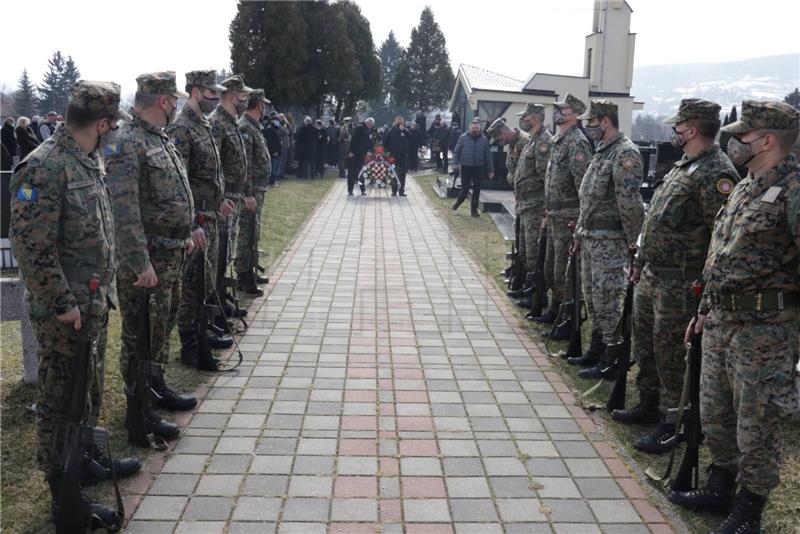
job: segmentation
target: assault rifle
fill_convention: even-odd
[[[545,268],[547,241],[547,232],[546,227],[541,229],[538,241],[538,251],[536,263],[536,269],[533,276],[534,280],[534,296],[530,310],[529,317],[533,318],[541,316],[547,297],[547,291],[544,273]]]
[[[515,217],[513,228],[515,236],[512,245],[511,252],[507,253],[506,257],[511,260],[511,264],[509,268],[509,275],[507,285],[509,290],[514,291],[519,290],[523,285],[525,280],[526,272],[525,262],[520,253],[520,246],[521,232],[519,216]]]
[[[571,300],[565,304],[570,307],[571,323],[570,341],[566,352],[563,358],[580,357],[582,353],[581,325],[582,321],[581,313],[580,290],[579,292],[580,283],[578,269],[577,250],[571,250],[570,255],[568,271],[572,288]],[[570,228],[573,233],[575,229],[575,225],[571,223]]]
[[[630,278],[633,268],[635,250],[631,248],[628,276],[628,281],[626,286],[625,295],[621,316],[616,328],[614,338],[615,342],[607,346],[606,353],[607,363],[617,367],[617,374],[615,382],[606,405],[607,410],[611,412],[617,409],[621,410],[625,408],[625,403],[628,372],[631,366],[630,356],[631,352],[631,338],[632,328],[631,319],[633,307],[634,283]]]
[[[55,520],[56,534],[73,534],[77,532],[85,532],[92,522],[88,506],[81,494],[81,471],[87,456],[91,459],[91,452],[94,447],[110,452],[108,445],[108,430],[84,423],[87,394],[87,377],[91,371],[90,362],[97,345],[96,336],[93,331],[92,310],[99,286],[99,276],[94,274],[88,283],[89,295],[88,313],[82,327],[83,333],[78,333],[78,343],[72,371],[73,378],[69,404],[67,408],[67,421],[63,424],[64,440],[60,461],[62,470],[61,484],[58,499],[58,510]],[[111,470],[115,485],[117,500],[117,521],[120,526],[124,518],[124,512],[112,460]]]
[[[166,450],[166,442],[161,438],[147,431],[147,415],[149,407],[162,397],[155,391],[154,385],[162,374],[163,370],[152,358],[152,333],[150,315],[151,304],[154,298],[148,289],[144,288],[139,292],[137,335],[135,355],[129,360],[127,372],[128,376],[126,392],[128,399],[126,418],[126,424],[129,434],[129,441],[143,447],[150,447],[156,450]]]
[[[251,267],[254,286],[255,284],[256,286],[260,272],[262,274],[266,272],[266,268],[259,264],[259,252],[258,248],[259,236],[257,233],[258,227],[257,222],[258,212],[254,211],[251,216],[250,225],[251,226],[250,233],[252,237],[250,251],[249,263]]]
[[[237,288],[237,280],[226,273],[231,262],[230,238],[230,234],[233,224],[232,215],[226,218],[223,228],[219,229],[219,250],[216,283],[216,290],[221,299],[220,306],[225,306],[229,303],[232,306],[230,315],[239,318],[244,328],[248,327],[247,323],[243,318],[247,312],[239,307],[239,300],[235,293]],[[220,317],[217,317],[216,324],[218,328],[227,330],[230,327],[226,324],[222,324]]]
[[[702,440],[702,433],[699,408],[699,396],[702,353],[701,340],[702,334],[694,334],[694,326],[697,321],[697,311],[702,293],[702,285],[696,280],[692,285],[692,290],[695,301],[695,314],[692,322],[691,337],[690,341],[687,345],[686,362],[682,392],[677,414],[676,428],[675,435],[669,439],[676,441],[682,440],[686,441],[686,448],[676,476],[670,485],[670,490],[678,492],[690,491],[698,487],[699,469],[699,447]],[[665,483],[669,480],[674,463],[677,446],[672,449],[665,474],[660,477],[655,476],[650,469],[646,471],[646,475],[654,481]]]

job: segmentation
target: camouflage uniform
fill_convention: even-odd
[[[234,263],[236,273],[241,273],[255,268],[258,262],[257,251],[254,256],[252,252],[254,246],[257,250],[260,229],[261,213],[269,177],[271,173],[271,162],[261,124],[248,115],[244,113],[238,122],[244,143],[247,164],[247,180],[244,187],[244,196],[253,196],[256,200],[256,212],[242,210],[239,221],[239,235]],[[260,94],[265,103],[270,102],[263,98],[263,90],[256,90],[254,94]],[[252,224],[255,217],[255,225]]]
[[[181,300],[178,318],[178,330],[189,330],[195,327],[199,304],[203,302],[203,297],[213,303],[214,276],[217,270],[218,240],[217,222],[224,186],[218,149],[216,142],[211,132],[211,125],[205,117],[188,105],[184,105],[173,123],[166,127],[165,131],[181,156],[187,172],[195,209],[193,229],[197,228],[200,220],[208,243],[206,251],[197,249],[187,256],[183,275]],[[187,84],[221,91],[225,88],[215,83],[216,73],[212,71],[192,71],[186,73]],[[201,295],[197,288],[197,274],[204,258],[210,265],[205,267],[205,295]]]
[[[640,191],[643,172],[643,164],[638,147],[619,131],[612,139],[599,142],[580,187],[580,211],[576,233],[581,242],[581,283],[593,329],[597,334],[602,334],[603,342],[607,344],[613,342],[613,334],[620,316],[622,298],[626,284],[627,261],[629,245],[635,243],[641,229],[644,213]],[[579,118],[583,120],[617,115],[617,104],[602,100],[591,102],[589,111]]]
[[[113,299],[114,255],[114,230],[110,201],[103,174],[103,165],[97,152],[85,153],[72,136],[67,127],[61,126],[17,167],[11,181],[10,238],[19,269],[26,286],[31,322],[38,344],[37,460],[47,479],[51,480],[60,473],[60,453],[63,447],[63,433],[57,431],[66,421],[73,381],[75,356],[79,339],[71,324],[60,323],[55,316],[79,307],[83,324],[80,334],[96,336],[97,344],[88,363],[87,387],[89,402],[86,412],[86,422],[96,424],[101,407],[109,304]],[[127,114],[118,110],[121,89],[115,83],[78,81],[71,89],[70,105],[92,111],[101,111],[127,119]],[[99,277],[100,284],[90,311],[88,281],[96,273]]]
[[[525,132],[515,129],[513,139],[508,144],[508,149],[506,161],[506,166],[508,174],[508,181],[513,183],[521,153],[530,136]]]
[[[796,381],[798,358],[800,354],[800,226],[800,165],[792,153],[762,176],[750,174],[735,187],[716,219],[703,274],[706,285],[699,313],[707,314],[702,341],[703,354],[700,399],[701,419],[713,464],[738,473],[741,484],[751,492],[765,496],[779,483],[781,440],[780,423],[800,410]],[[785,103],[744,100],[740,121],[723,127],[723,131],[735,134],[761,129],[789,130],[798,128],[798,112]]]
[[[694,312],[695,305],[690,286],[693,281],[702,279],[702,267],[707,253],[715,216],[739,178],[734,166],[718,145],[713,146],[692,157],[685,155],[675,165],[655,191],[642,230],[641,247],[635,263],[642,273],[635,293],[632,340],[639,368],[637,383],[642,399],[659,399],[662,413],[678,406],[685,366],[685,349],[681,342],[686,326]],[[718,119],[720,105],[698,99],[682,100],[678,113],[664,122],[675,123],[693,119],[707,120]]]
[[[568,223],[577,221],[579,206],[578,193],[582,179],[591,158],[591,149],[588,141],[576,124],[564,131],[559,131],[554,137],[545,177],[545,195],[547,226],[547,259],[545,270],[547,285],[552,288],[554,302],[559,303],[564,300],[567,290],[565,277],[568,254],[572,239],[572,233],[568,227]],[[583,113],[586,105],[569,93],[564,101],[556,104],[570,106],[577,113]]]
[[[235,234],[238,227],[238,220],[243,204],[243,193],[247,178],[247,162],[244,142],[237,121],[238,117],[234,117],[219,104],[209,117],[209,121],[212,127],[212,132],[219,150],[224,180],[224,196],[235,203],[235,208],[232,214],[227,218],[219,217],[218,222],[218,231],[228,234],[228,254],[235,250]],[[250,88],[245,86],[240,76],[232,76],[221,83],[229,91],[252,92]],[[219,257],[218,273],[224,273],[228,263],[228,257]]]
[[[553,137],[542,124],[538,132],[531,134],[521,153],[514,180],[514,188],[516,200],[516,212],[521,224],[520,252],[526,259],[528,273],[534,271],[538,254],[538,241],[541,224],[545,214],[544,189],[545,172],[549,160]]]
[[[139,356],[163,364],[168,361],[170,332],[175,325],[179,306],[185,249],[194,219],[194,204],[185,168],[180,154],[162,129],[145,121],[133,110],[133,120],[120,127],[116,143],[105,147],[104,152],[112,200],[116,233],[116,254],[119,269],[117,282],[122,320],[122,345],[120,355],[120,369],[130,382],[129,362],[138,358],[136,351],[140,289],[133,286],[139,275],[152,265],[159,283],[151,290],[151,323],[152,333],[150,354]],[[145,73],[137,78],[138,92],[148,94],[169,94],[177,97],[186,95],[176,89],[174,72]]]

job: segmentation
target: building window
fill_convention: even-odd
[[[586,63],[585,76],[590,79],[591,79],[592,57],[592,48],[588,48],[586,54]]]
[[[487,121],[493,121],[497,118],[502,116],[510,106],[511,102],[489,101],[478,101],[478,117],[482,122]]]

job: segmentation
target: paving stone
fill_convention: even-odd
[[[200,475],[169,474],[165,473],[157,477],[148,490],[148,495],[161,495],[184,496],[191,494],[197,483]]]
[[[510,523],[530,521],[530,522],[547,521],[547,516],[542,512],[539,500],[535,499],[496,499],[496,504],[500,514],[501,519],[505,522]]]
[[[633,507],[629,501],[616,499],[618,500],[589,500],[588,503],[600,523],[637,523],[641,522],[641,518]]]
[[[542,505],[548,509],[548,514],[552,522],[592,523],[596,522],[586,502],[576,499],[542,499]]]
[[[243,496],[238,499],[233,512],[233,520],[250,521],[277,521],[282,503],[280,498],[254,497]]]
[[[182,512],[188,501],[188,498],[184,496],[179,497],[153,496],[148,495],[143,499],[136,512],[136,518],[139,520],[176,520],[180,517]]]
[[[574,480],[582,495],[588,499],[621,499],[625,497],[617,484],[613,478],[575,478]]]
[[[368,521],[372,522],[377,521],[378,517],[377,507],[377,500],[372,499],[354,498],[335,498],[332,503],[331,518],[334,521]]]
[[[492,499],[477,499],[473,498],[467,499],[450,498],[450,505],[453,521],[458,522],[486,522],[497,521],[498,517]]]
[[[446,482],[449,498],[468,498],[472,499],[479,498],[488,498],[492,496],[488,485],[484,477],[447,477]]]
[[[332,477],[320,476],[314,476],[296,475],[291,477],[289,482],[288,495],[292,497],[330,497],[332,490],[333,481]]]
[[[290,498],[286,500],[282,517],[282,521],[293,522],[297,521],[306,522],[323,522],[327,521],[330,501],[325,499],[301,498]]]
[[[184,519],[189,520],[212,520],[224,521],[229,518],[234,502],[234,498],[224,497],[201,497],[194,497],[189,501],[184,514]]]
[[[255,495],[269,497],[278,497],[287,495],[288,491],[288,483],[289,477],[286,475],[248,475],[245,479],[243,493],[246,495]]]
[[[220,496],[226,496],[233,497],[240,494],[240,487],[244,477],[243,475],[203,475],[200,480],[194,492],[195,495]]]
[[[526,476],[504,476],[500,477],[490,477],[489,479],[492,490],[495,496],[501,498],[533,498],[537,496],[531,488],[532,483],[530,478]]]
[[[408,522],[428,523],[443,522],[450,522],[451,518],[446,499],[414,499],[403,501],[404,518]]]

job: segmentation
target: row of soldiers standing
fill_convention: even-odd
[[[37,460],[53,493],[53,518],[69,515],[57,506],[63,497],[65,430],[70,423],[96,425],[101,409],[109,307],[118,305],[122,316],[120,365],[128,404],[126,419],[129,441],[143,447],[178,437],[178,426],[162,418],[155,408],[173,411],[192,409],[197,401],[193,396],[176,393],[166,384],[162,368],[168,363],[170,333],[178,324],[182,363],[206,370],[218,370],[218,360],[212,356],[204,359],[200,346],[206,342],[217,349],[232,346],[233,340],[227,334],[215,335],[201,312],[214,301],[229,316],[238,312],[225,302],[222,280],[230,259],[219,241],[236,242],[233,262],[239,290],[255,296],[263,294],[256,268],[260,217],[271,166],[260,122],[269,102],[262,91],[247,87],[240,76],[233,76],[217,84],[214,70],[186,72],[186,92],[178,90],[174,71],[139,75],[131,115],[120,109],[120,86],[112,82],[78,81],[71,89],[65,124],[16,167],[10,186],[12,194],[10,239],[27,291],[33,328],[39,345],[39,395],[37,403]],[[88,447],[81,468],[81,485],[134,474],[141,467],[135,458],[113,460],[100,447]],[[80,494],[81,506],[92,528],[120,529],[121,513]],[[89,346],[85,368],[76,367],[76,350]],[[72,399],[78,379],[86,379],[84,399]],[[77,404],[85,408],[77,418],[68,408]],[[187,98],[178,114],[178,98]]]
[[[555,137],[544,128],[544,106],[529,104],[520,115],[520,132],[498,119],[486,130],[498,143],[510,145],[507,165],[514,180],[520,253],[530,275],[525,286],[508,292],[514,298],[531,294],[540,231],[547,231],[545,278],[552,295],[548,312],[530,320],[553,324],[569,289],[564,269],[570,256],[580,263],[581,284],[592,325],[591,345],[584,354],[570,358],[568,363],[584,367],[579,377],[611,379],[628,369],[617,369],[606,348],[613,340],[627,283],[634,283],[632,344],[638,371],[639,403],[629,409],[611,412],[620,423],[655,425],[655,429],[635,441],[635,449],[659,455],[673,448],[682,432],[666,416],[680,404],[685,348],[691,336],[703,333],[700,405],[702,427],[712,460],[706,486],[690,491],[671,491],[668,497],[674,503],[693,509],[717,509],[730,513],[714,534],[758,534],[765,501],[780,479],[781,424],[800,412],[796,383],[800,336],[800,166],[791,148],[798,136],[798,111],[782,102],[744,100],[741,119],[721,129],[731,135],[726,154],[714,141],[720,129],[720,105],[700,99],[683,99],[676,114],[665,120],[673,129],[671,143],[685,153],[657,188],[645,215],[640,189],[644,164],[636,146],[619,130],[617,105],[609,101],[593,100],[588,110],[582,101],[570,94],[554,106]],[[567,340],[571,327],[568,320],[552,331],[553,337]],[[702,281],[704,288],[699,306],[690,289],[692,281]],[[748,167],[748,176],[741,180],[733,164]],[[594,140],[594,151],[584,133]]]

